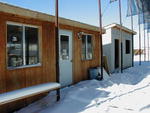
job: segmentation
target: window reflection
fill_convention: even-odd
[[[60,49],[61,47],[60,53],[61,51],[60,55],[60,58],[63,60],[69,60],[69,36],[61,35],[60,38],[60,47],[61,45]]]
[[[84,60],[88,60],[93,58],[93,53],[92,40],[92,36],[90,35],[83,35],[82,38],[82,59]]]
[[[83,35],[82,38],[82,59],[86,59],[86,35]]]
[[[9,25],[7,27],[7,40],[8,56],[8,66],[14,66],[12,67],[21,66],[23,65],[23,48],[22,41],[22,37],[23,31],[22,33],[22,28],[21,26]]]
[[[87,35],[87,59],[92,59],[92,39],[91,35]]]
[[[26,39],[25,37],[26,47],[26,64],[28,65],[33,64],[37,64],[39,61],[38,57],[39,59],[38,48],[39,48],[38,45],[38,29],[37,28],[25,27],[25,35]]]
[[[39,63],[39,52],[38,35],[38,28],[23,26],[13,25],[9,24],[8,26],[7,24],[7,43],[8,61],[8,67],[16,67],[28,65],[35,64]]]

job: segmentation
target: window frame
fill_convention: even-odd
[[[131,41],[130,40],[125,40],[125,44],[126,48],[125,46],[125,52],[126,54],[130,54],[131,52]],[[128,45],[128,50],[127,47],[127,41],[129,42]]]
[[[82,57],[82,54],[81,54],[81,57],[83,61],[86,61],[86,60],[93,60],[94,57],[94,50],[93,50],[95,48],[93,47],[93,35],[92,34],[88,34],[88,33],[82,34],[85,35],[85,58]],[[88,36],[91,36],[91,45],[92,45],[92,58],[89,58],[87,57],[88,56]],[[82,37],[82,39],[84,38]],[[82,41],[81,44],[82,44]],[[81,53],[82,53],[82,52]]]
[[[41,57],[42,59],[41,54],[41,27],[39,26],[32,25],[20,23],[7,21],[6,24],[6,63],[7,69],[11,70],[24,68],[35,67],[42,66],[41,60],[42,62]],[[23,46],[23,65],[21,66],[16,67],[8,66],[8,54],[7,41],[8,43],[7,35],[8,37],[7,30],[8,30],[7,27],[9,25],[13,25],[11,26],[15,25],[13,26],[18,26],[22,27],[23,32],[22,36],[23,44],[22,42]],[[36,64],[34,64],[26,65],[26,49],[25,45],[26,47],[25,43],[26,45],[25,40],[25,27],[37,28],[38,30],[38,49],[39,47],[38,52],[39,56],[38,59],[39,57],[39,62]]]

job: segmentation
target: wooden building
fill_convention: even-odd
[[[10,5],[4,3],[0,3],[0,93],[7,92],[43,83],[52,82],[56,81],[56,57],[55,50],[56,52],[55,37],[55,17],[42,13]],[[59,38],[59,42],[60,72],[60,83],[64,86],[73,84],[79,82],[79,81],[88,79],[87,72],[88,68],[93,67],[100,66],[100,54],[101,56],[100,47],[100,43],[101,39],[99,36],[99,28],[94,26],[62,18],[60,18],[59,21],[60,34]],[[40,96],[20,100],[0,107],[0,113],[9,112],[24,106],[25,105],[40,97]]]
[[[106,57],[107,57],[108,61],[108,68],[111,73],[115,71],[116,71],[120,70],[121,66],[121,39],[122,39],[123,47],[123,68],[127,68],[132,66],[133,60],[133,46],[134,48],[133,41],[133,35],[137,34],[136,33],[136,32],[129,29],[123,26],[121,26],[118,24],[114,24],[116,23],[112,24],[111,24],[104,27],[106,29],[106,33],[104,34],[103,35],[103,52]],[[122,33],[121,35],[119,34]],[[120,30],[121,28],[121,32]],[[121,37],[122,35],[122,38]]]

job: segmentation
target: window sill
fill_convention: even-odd
[[[82,59],[82,61],[91,61],[95,59],[93,59]]]
[[[18,69],[29,68],[42,66],[41,63],[36,64],[30,65],[15,67],[7,67],[8,70],[13,70]]]

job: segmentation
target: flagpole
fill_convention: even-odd
[[[56,53],[55,52],[56,55],[56,81],[59,83],[60,82],[59,77],[60,79],[59,66],[59,28],[58,15],[58,0],[55,0],[55,38],[56,36],[55,41],[56,51],[55,49]],[[57,93],[57,101],[61,100],[60,99],[60,91],[58,88]]]
[[[147,40],[148,44],[148,62],[149,60],[149,34],[147,29],[147,38],[148,42]]]
[[[146,61],[146,47],[145,36],[146,38],[145,28],[144,29],[144,61]],[[142,25],[145,25],[145,20],[144,9],[144,5],[142,1],[142,6],[143,16],[143,20],[144,24]]]
[[[134,65],[134,36],[132,32],[132,68]],[[131,4],[132,4],[131,0],[130,0],[130,7],[131,19],[131,28],[133,32],[133,20],[132,9],[132,5]]]
[[[140,19],[140,12],[138,12],[138,17],[139,29],[139,65],[141,65],[141,51],[142,53],[141,48],[141,32]]]
[[[99,33],[100,39],[100,43],[101,47],[100,45],[101,49],[101,57],[100,55],[101,59],[101,75],[103,80],[103,50],[102,37],[102,19],[101,6],[101,0],[98,0],[99,8],[99,25],[100,35]]]
[[[144,30],[144,61],[146,61],[146,44],[145,40],[146,36],[145,29]],[[144,25],[144,24],[143,23],[143,25]]]
[[[122,27],[122,15],[121,11],[122,13],[121,8],[121,0],[119,0],[119,15],[120,19],[119,17],[120,21],[120,27],[121,25],[120,31],[121,45],[121,73],[123,73],[123,46],[122,33],[122,29],[121,31]]]

